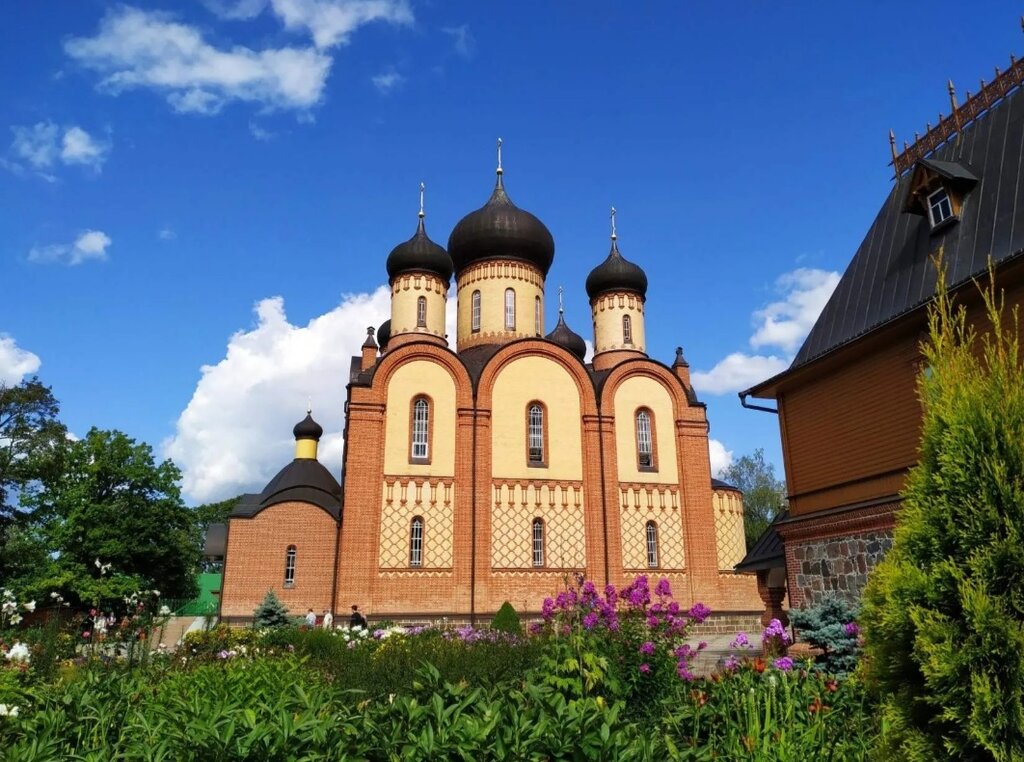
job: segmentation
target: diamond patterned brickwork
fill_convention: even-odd
[[[734,566],[742,560],[746,552],[746,545],[744,525],[742,494],[731,490],[715,491],[713,498],[718,566],[719,570],[732,570]]]
[[[453,516],[454,486],[451,479],[393,476],[384,479],[380,529],[379,564],[381,574],[405,569],[407,573],[435,576],[441,571],[450,573],[453,562]],[[423,563],[421,567],[410,568],[410,524],[415,515],[424,518]]]
[[[649,572],[647,549],[646,528],[648,521],[654,521],[658,529],[659,570],[680,570],[685,568],[683,525],[677,488],[673,486],[653,485],[624,485],[620,486],[620,519],[622,535],[622,557],[624,570]]]
[[[491,566],[495,570],[534,570],[532,555],[532,521],[540,517],[545,523],[545,565],[535,571],[558,569],[583,569],[586,564],[586,547],[584,529],[583,487],[581,482],[535,482],[495,481],[492,485],[492,518]]]

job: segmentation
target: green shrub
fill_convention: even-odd
[[[858,626],[855,621],[857,612],[853,605],[838,597],[829,597],[818,605],[799,610],[790,611],[790,620],[794,627],[798,629],[801,638],[812,646],[822,649],[823,653],[816,660],[816,664],[825,671],[834,674],[844,675],[853,671],[856,667],[859,659]]]
[[[907,760],[964,759],[1018,760],[1024,758],[1024,435],[1024,375],[1019,354],[1019,315],[1006,316],[991,288],[984,294],[989,330],[981,337],[967,325],[964,308],[954,309],[945,293],[944,277],[939,277],[937,302],[930,312],[930,337],[923,350],[928,369],[918,381],[924,412],[919,463],[909,474],[890,552],[873,574],[866,589],[861,617],[865,636],[866,680],[882,701],[884,758]]]
[[[288,614],[288,609],[279,599],[271,588],[261,603],[254,611],[254,627],[260,629],[280,627],[290,625],[292,621]]]
[[[522,628],[519,616],[510,602],[505,601],[499,609],[492,620],[491,627],[494,631],[504,632],[515,635],[522,635]]]

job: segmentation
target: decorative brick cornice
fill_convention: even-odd
[[[536,267],[522,261],[514,260],[495,259],[482,261],[472,265],[461,272],[457,277],[457,289],[462,290],[474,283],[486,280],[517,280],[529,283],[537,287],[543,291],[545,283],[543,275]]]

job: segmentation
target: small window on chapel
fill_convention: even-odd
[[[471,302],[471,331],[475,333],[481,331],[481,292],[477,290],[472,293]]]
[[[933,228],[939,225],[952,217],[953,213],[951,201],[949,195],[944,187],[940,187],[927,196],[927,202],[930,220]]]
[[[631,317],[628,315],[624,315],[622,319],[623,333],[623,340],[624,344],[633,344],[632,332]]]
[[[527,416],[528,458],[528,465],[535,466],[543,466],[545,462],[545,432],[544,409],[539,403],[533,403],[528,407]]]
[[[419,296],[417,302],[417,327],[426,327],[427,309],[427,299],[423,296]]]
[[[295,582],[295,571],[297,550],[295,545],[287,547],[284,587],[289,588],[293,587]]]

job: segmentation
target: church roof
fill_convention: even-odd
[[[638,293],[641,297],[645,297],[648,285],[646,274],[641,267],[625,259],[619,251],[616,240],[613,238],[609,254],[606,259],[589,273],[585,285],[588,296],[592,299],[601,294],[612,291],[630,291]]]
[[[428,237],[425,231],[424,219],[421,211],[417,229],[412,238],[396,246],[389,255],[386,262],[386,268],[390,282],[400,274],[412,272],[423,272],[436,275],[446,283],[450,281],[453,269],[452,260],[447,251]]]
[[[937,274],[930,258],[941,249],[951,290],[984,273],[990,258],[996,266],[1024,255],[1024,194],[1017,192],[1024,172],[1024,88],[1024,59],[984,90],[961,106],[957,112],[943,122],[943,133],[936,127],[895,161],[899,176],[840,281],[788,370],[744,392],[740,395],[765,393],[786,375],[925,305],[933,297]],[[905,211],[917,167],[925,167],[966,189],[958,222],[932,228],[928,216]],[[934,134],[946,141],[932,148]]]
[[[766,529],[740,562],[733,567],[737,571],[755,571],[776,568],[785,568],[785,555],[783,542],[777,531],[777,525],[788,518],[788,511],[783,511]]]
[[[318,460],[311,458],[296,458],[286,466],[273,478],[259,495],[245,495],[231,513],[231,517],[250,518],[266,508],[285,502],[304,502],[319,506],[336,519],[340,518],[342,489],[337,480]]]

